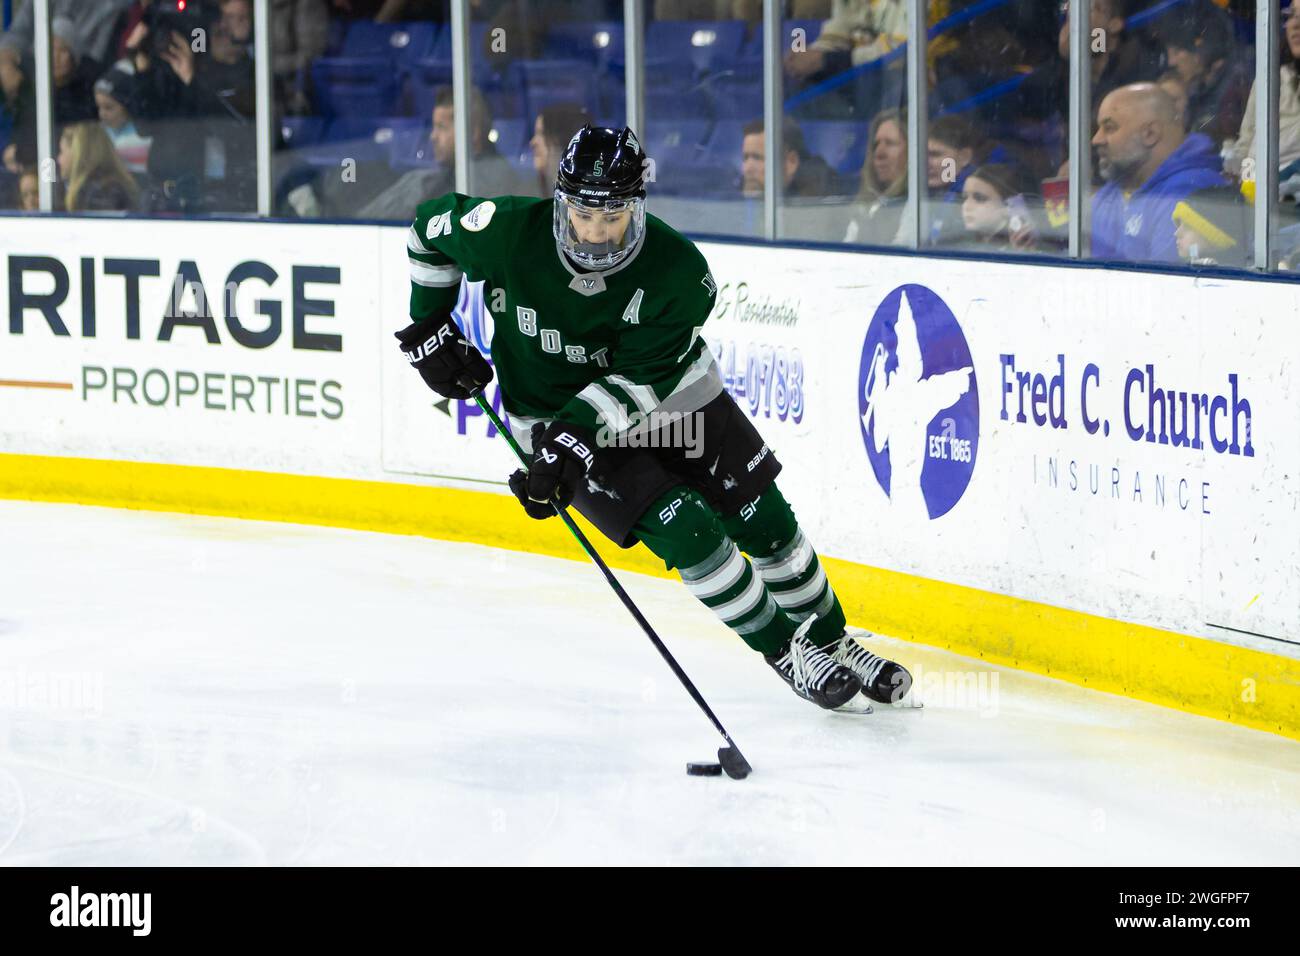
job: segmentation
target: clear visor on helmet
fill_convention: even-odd
[[[566,253],[577,265],[590,270],[605,270],[617,264],[628,256],[644,234],[644,200],[640,197],[624,200],[609,200],[593,206],[557,189],[555,193],[553,230],[556,240]]]

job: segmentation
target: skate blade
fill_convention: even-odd
[[[854,700],[828,711],[829,713],[849,715],[850,716],[868,716],[875,712],[871,704],[863,700],[860,701]]]

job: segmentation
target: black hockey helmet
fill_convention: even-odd
[[[630,255],[644,235],[646,156],[632,130],[595,127],[588,124],[578,131],[570,141],[560,162],[556,181],[553,229],[556,240],[573,261],[587,268],[599,270],[610,268]]]

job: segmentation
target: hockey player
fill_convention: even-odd
[[[688,590],[765,659],[797,694],[827,709],[839,708],[860,693],[877,702],[899,701],[911,685],[910,675],[900,665],[870,653],[845,632],[845,615],[809,540],[774,482],[781,466],[749,419],[725,391],[713,355],[699,336],[715,302],[716,286],[706,261],[693,243],[645,211],[645,155],[632,131],[586,126],[573,136],[561,160],[553,198],[441,196],[421,205],[408,236],[412,323],[396,335],[408,360],[438,395],[467,401],[492,380],[493,370],[451,319],[462,278],[484,281],[483,301],[494,317],[491,353],[510,430],[533,461],[510,476],[509,485],[530,517],[553,517],[553,505],[573,506],[623,549],[640,541],[680,575]]]

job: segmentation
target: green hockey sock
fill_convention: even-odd
[[[782,611],[753,567],[727,533],[722,520],[700,495],[682,485],[668,492],[650,506],[634,528],[637,537],[671,569],[676,568],[690,592],[755,650],[769,655],[780,651],[789,640],[797,625]]]
[[[730,539],[751,557],[753,566],[779,608],[797,625],[816,612],[817,619],[809,630],[808,637],[815,646],[824,646],[835,640],[845,631],[846,618],[815,551],[797,522],[790,506],[774,483],[751,506],[723,520]]]

